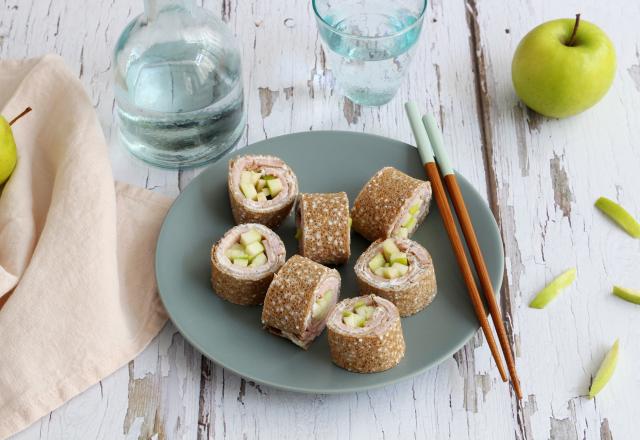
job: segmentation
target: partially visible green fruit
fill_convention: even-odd
[[[15,168],[17,161],[17,151],[15,142],[9,122],[4,117],[0,116],[0,185],[7,181]]]
[[[589,391],[589,399],[594,398],[607,384],[611,378],[617,366],[619,350],[619,340],[616,339],[615,343],[605,357],[598,370],[594,378]]]
[[[595,206],[601,211],[612,219],[630,235],[635,238],[640,238],[640,225],[630,213],[617,203],[605,197],[601,197],[595,202]]]
[[[512,65],[512,80],[516,93],[526,105],[540,114],[550,117],[562,118],[577,114],[596,104],[606,93],[612,84],[616,70],[616,55],[614,46],[605,33],[597,26],[584,20],[580,21],[579,16],[575,19],[559,19],[544,23],[533,29],[521,40],[514,54]],[[576,31],[573,40],[574,27]]]
[[[575,267],[566,271],[557,277],[536,295],[536,297],[530,302],[529,307],[533,308],[542,309],[558,295],[562,290],[570,285],[575,281],[577,273]]]

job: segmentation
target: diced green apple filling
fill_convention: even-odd
[[[406,253],[401,252],[400,250],[392,239],[387,239],[382,244],[382,252],[377,253],[369,262],[368,265],[371,271],[378,276],[388,279],[394,279],[404,276],[408,271],[409,262]]]
[[[333,301],[333,291],[330,290],[326,292],[315,301],[312,307],[312,319],[322,319],[326,316]]]
[[[230,248],[225,251],[225,256],[229,258],[232,262],[235,265],[243,267],[255,267],[263,265],[268,261],[262,241],[263,238],[261,233],[257,230],[253,228],[242,234],[238,243],[233,244]]]
[[[343,312],[342,317],[343,322],[347,325],[354,328],[360,327],[364,327],[366,323],[373,315],[375,311],[376,307],[367,305],[363,302],[359,302],[355,304],[352,310]]]
[[[408,233],[414,228],[417,221],[417,215],[420,210],[420,202],[417,202],[409,208],[408,213],[402,220],[400,226],[394,235],[400,238],[408,238]]]
[[[244,196],[250,200],[263,202],[275,198],[283,189],[280,179],[272,175],[264,175],[260,172],[246,170],[241,172],[240,183],[240,188]]]

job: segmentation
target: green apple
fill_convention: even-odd
[[[544,23],[530,31],[519,44],[514,55],[512,65],[512,80],[516,93],[526,105],[540,114],[550,117],[562,118],[577,114],[596,104],[606,93],[610,87],[614,78],[616,69],[616,55],[612,42],[600,28],[590,22],[579,20],[579,13],[575,19],[559,19]]]
[[[9,122],[4,117],[0,116],[0,185],[2,185],[9,177],[13,171],[17,162],[17,154],[16,145]]]
[[[246,232],[241,234],[240,239],[240,243],[246,247],[252,243],[256,242],[260,242],[262,240],[262,236],[260,232],[256,229],[255,228],[251,228]]]

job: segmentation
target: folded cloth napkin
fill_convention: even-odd
[[[92,105],[79,82],[59,57],[50,55],[36,60],[0,61],[0,111],[9,119],[30,105],[34,110],[13,126],[19,156],[17,167],[0,195],[0,438],[4,438],[24,428],[125,364],[143,350],[165,323],[166,315],[157,294],[153,262],[157,236],[171,200],[160,195],[122,184],[114,184],[108,157],[108,148]]]

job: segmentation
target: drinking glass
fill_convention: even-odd
[[[421,30],[427,2],[426,0],[313,0],[313,6],[320,35],[326,47],[329,61],[337,83],[347,97],[356,103],[364,105],[381,105],[390,101],[398,90],[409,68]]]

